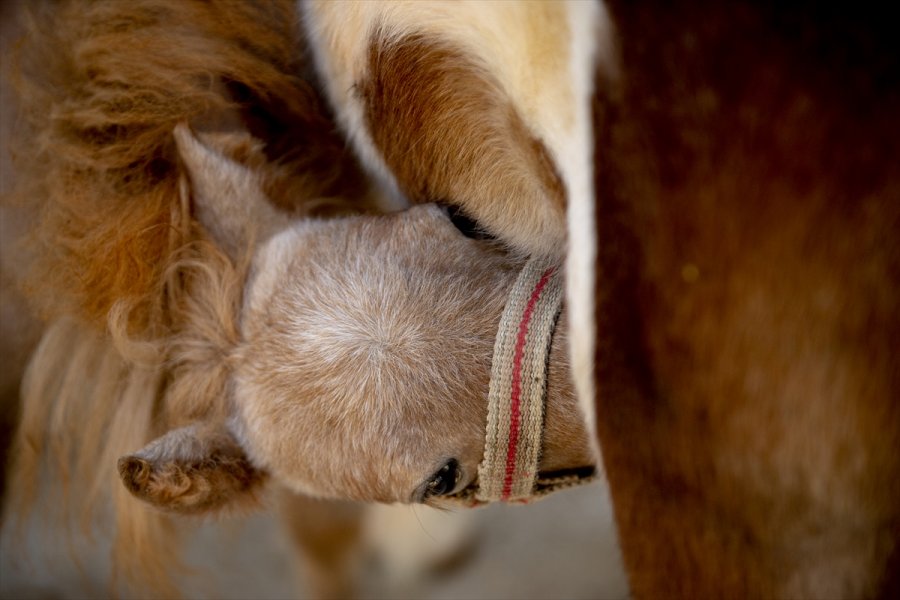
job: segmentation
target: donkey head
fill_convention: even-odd
[[[195,212],[217,245],[237,262],[244,247],[252,252],[239,315],[240,341],[225,352],[228,365],[228,420],[220,424],[198,423],[171,431],[119,463],[120,473],[131,492],[157,506],[183,512],[200,512],[221,507],[252,494],[268,477],[298,492],[325,497],[387,502],[422,502],[463,489],[475,479],[484,446],[488,386],[495,335],[506,297],[523,263],[488,242],[468,238],[456,228],[444,210],[432,205],[384,216],[353,217],[324,221],[287,219],[267,203],[255,172],[229,159],[181,127],[175,131],[179,149],[189,174]],[[553,342],[542,467],[553,470],[592,464],[585,429],[569,383],[564,330]]]

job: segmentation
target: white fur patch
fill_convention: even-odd
[[[571,146],[574,151],[560,162],[569,172],[568,182],[570,191],[567,216],[568,220],[569,249],[567,255],[567,295],[570,323],[570,358],[577,397],[586,419],[590,439],[598,458],[598,469],[602,464],[596,432],[594,369],[596,324],[594,313],[596,263],[598,239],[595,224],[595,196],[593,186],[595,159],[593,152],[593,126],[590,105],[594,91],[595,65],[600,65],[612,78],[616,71],[614,54],[612,25],[605,4],[597,3],[595,19],[573,23],[573,27],[589,27],[588,31],[573,36],[573,65],[574,77],[585,94],[586,101],[579,104],[584,111],[582,126],[586,139],[579,140],[580,144]]]

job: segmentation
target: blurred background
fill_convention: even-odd
[[[563,491],[535,504],[524,506],[494,505],[483,509],[443,512],[422,506],[374,507],[367,520],[367,545],[357,586],[359,598],[474,599],[617,599],[629,596],[617,546],[607,488],[600,482],[578,488]],[[183,577],[182,593],[188,598],[244,599],[310,598],[305,579],[294,571],[291,544],[275,519],[262,513],[252,517],[204,524],[188,536],[188,562],[192,571]],[[0,539],[0,597],[7,599],[101,598],[109,596],[109,540],[71,536],[35,514],[21,534],[6,526]],[[139,589],[124,594],[142,598]]]

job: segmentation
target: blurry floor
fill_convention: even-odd
[[[598,483],[578,489],[565,491],[531,506],[494,506],[461,515],[416,509],[414,527],[404,527],[408,549],[425,556],[431,546],[446,545],[459,519],[472,530],[473,536],[457,560],[417,579],[390,577],[373,562],[364,572],[362,598],[404,597],[422,599],[560,599],[627,598],[627,588],[615,539],[606,488]],[[202,570],[183,587],[186,597],[226,599],[265,599],[306,597],[306,590],[296,590],[289,545],[274,519],[262,515],[203,526],[192,540],[189,552],[191,565]],[[5,527],[0,540],[0,597],[6,599],[49,598],[97,598],[107,596],[108,551],[101,539],[93,545],[77,539],[71,549],[83,562],[82,574],[72,559],[64,536],[57,532],[42,533],[40,523],[31,523],[24,542],[17,542]],[[397,507],[392,518],[414,511],[411,507]]]

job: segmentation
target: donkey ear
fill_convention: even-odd
[[[192,425],[168,432],[136,453],[119,459],[118,472],[127,489],[136,497],[164,510],[185,514],[202,514],[229,508],[240,508],[258,504],[258,496],[267,478],[267,474],[253,466],[234,435],[224,426],[204,426]]]
[[[178,124],[173,132],[179,154],[186,168],[190,182],[190,192],[196,217],[223,251],[234,260],[253,245],[286,226],[286,217],[278,212],[269,202],[264,192],[261,177],[259,173],[229,158],[224,154],[200,139],[184,124]]]

